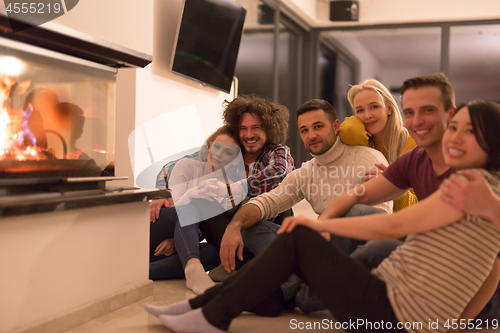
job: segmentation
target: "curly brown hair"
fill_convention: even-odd
[[[239,135],[239,128],[242,117],[245,113],[249,113],[257,115],[260,119],[262,123],[262,128],[266,135],[268,141],[274,144],[283,144],[287,137],[289,116],[289,112],[286,106],[276,103],[271,102],[261,97],[254,95],[241,95],[230,102],[225,100],[223,104],[225,108],[223,114],[223,119],[224,125],[227,125]]]

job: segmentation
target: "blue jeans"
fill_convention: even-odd
[[[184,267],[178,254],[174,254],[154,262],[150,262],[149,267],[149,279],[154,280],[185,279]],[[209,243],[199,243],[199,258],[205,270],[210,270],[216,267],[220,264],[219,251],[215,246]]]
[[[150,224],[150,259],[149,276],[151,280],[174,279],[184,278],[184,267],[187,261],[191,258],[199,258],[202,264],[207,271],[219,265],[220,261],[218,251],[216,247],[210,244],[199,243],[198,232],[198,226],[199,216],[197,208],[191,205],[184,206],[166,208],[162,208],[159,217],[156,222]],[[163,240],[173,238],[176,245],[177,253],[170,256],[154,256],[154,250]],[[184,228],[180,227],[179,218],[183,221],[193,221],[193,224],[189,225]]]
[[[363,245],[360,245],[351,255],[352,258],[360,262],[369,269],[377,268],[383,260],[389,256],[391,252],[395,250],[398,246],[403,244],[405,241],[398,239],[388,239],[386,240],[371,240],[367,242]]]
[[[263,220],[258,222],[251,227],[242,231],[241,234],[245,247],[251,252],[255,255],[257,255],[263,251],[277,236],[277,232],[280,227],[280,225],[274,223],[266,220]]]

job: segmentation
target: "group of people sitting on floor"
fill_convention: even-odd
[[[317,98],[306,102],[296,111],[299,135],[313,158],[294,170],[290,150],[285,144],[289,115],[286,107],[255,96],[241,96],[225,104],[222,127],[209,137],[199,152],[166,165],[158,176],[157,187],[162,188],[151,201],[150,278],[154,280],[186,278],[186,286],[199,296],[192,299],[164,306],[146,304],[146,310],[159,318],[164,325],[176,332],[222,332],[228,330],[232,319],[246,311],[266,316],[278,316],[284,310],[297,307],[306,313],[328,309],[338,322],[356,321],[359,317],[369,322],[385,323],[387,330],[407,332],[449,332],[463,327],[452,323],[465,322],[475,327],[500,320],[500,304],[496,291],[500,278],[500,138],[500,105],[491,101],[475,101],[456,107],[453,88],[444,74],[438,73],[407,79],[400,88],[402,113],[388,89],[376,80],[367,80],[349,90],[347,97],[355,113],[340,123],[332,104]],[[305,198],[318,215],[317,219],[293,216],[292,207]],[[217,285],[205,271],[220,271],[216,280],[225,282]]]

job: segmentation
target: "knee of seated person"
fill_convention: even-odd
[[[344,217],[348,217],[359,216],[377,214],[383,214],[381,213],[387,214],[387,212],[382,209],[362,204],[356,204],[351,207],[343,216]]]
[[[317,232],[307,227],[299,225],[295,227],[291,234],[294,235],[301,237],[308,235],[314,234],[319,236],[322,237]]]
[[[271,233],[276,234],[280,227],[280,226],[272,222],[264,220],[258,222],[249,228],[242,231],[242,235],[245,233],[249,235],[252,234],[258,235],[259,234],[266,234]]]
[[[363,245],[358,246],[358,247],[350,256],[351,258],[356,260],[361,263],[366,267],[370,269],[378,266],[383,260],[389,256],[391,252],[395,250],[395,249],[404,242],[394,239],[390,239],[388,240],[374,240],[370,241]]]
[[[159,214],[159,218],[156,220],[166,219],[164,220],[169,220],[175,217],[176,217],[177,214],[176,207],[162,207],[160,210]]]
[[[178,213],[198,213],[198,209],[193,205],[189,204],[185,205],[179,206],[174,206],[176,209]]]

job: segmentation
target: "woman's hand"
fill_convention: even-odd
[[[383,173],[387,168],[387,166],[383,164],[379,163],[375,164],[376,168],[372,168],[370,169],[365,173],[364,182],[366,182],[371,179],[377,177],[378,175]]]
[[[155,250],[154,256],[162,255],[169,256],[176,252],[174,240],[173,238],[169,238],[171,239],[166,239],[159,244]]]
[[[323,231],[322,227],[323,223],[317,219],[312,219],[302,216],[296,217],[288,217],[284,219],[280,228],[277,232],[279,234],[287,232],[291,232],[296,226],[301,225],[307,227],[320,233]]]
[[[222,182],[215,178],[211,178],[213,179],[208,179],[201,182],[198,186],[199,194],[205,197],[216,197],[214,196],[224,197],[228,196],[228,192],[226,184]]]
[[[203,198],[203,196],[198,188],[199,187],[194,187],[186,191],[186,195],[188,196],[190,200],[192,199],[196,199]]]

